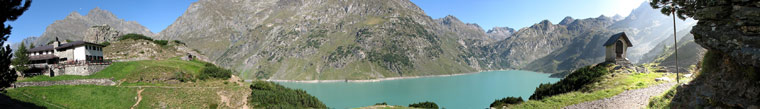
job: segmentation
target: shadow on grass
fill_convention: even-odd
[[[46,109],[45,107],[39,106],[35,104],[18,100],[12,98],[2,93],[0,93],[0,108],[15,109]]]

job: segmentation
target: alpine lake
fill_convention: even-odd
[[[301,89],[316,97],[329,107],[341,109],[363,107],[385,102],[389,105],[398,105],[405,106],[415,103],[428,101],[435,102],[440,108],[461,109],[477,109],[488,108],[490,104],[495,100],[510,96],[521,97],[526,101],[540,83],[553,83],[559,81],[561,78],[549,78],[550,74],[518,70],[509,70],[507,71],[491,71],[460,75],[448,76],[426,77],[406,79],[388,80],[373,82],[327,82],[311,83],[289,82],[277,82],[280,84],[290,88]]]

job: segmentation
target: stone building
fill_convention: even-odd
[[[632,45],[629,39],[625,33],[621,32],[622,33],[615,34],[610,37],[603,45],[606,49],[605,54],[605,62],[612,62],[618,64],[625,64],[630,63],[626,57],[626,54],[628,47],[632,47]]]
[[[30,69],[22,74],[26,76],[35,75],[47,75],[51,76],[60,75],[89,75],[106,67],[111,63],[103,59],[103,53],[102,51],[103,45],[82,41],[77,41],[62,43],[57,38],[53,43],[49,45],[32,48],[27,51],[30,58],[30,64],[29,62]]]

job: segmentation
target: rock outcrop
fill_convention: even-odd
[[[699,20],[698,24],[694,26],[691,32],[694,36],[696,43],[707,49],[708,53],[705,55],[701,73],[690,84],[678,87],[678,92],[672,102],[674,106],[686,108],[703,107],[709,108],[716,107],[751,108],[757,108],[760,104],[760,70],[760,2],[748,0],[733,0],[729,1],[707,1],[707,3],[703,3],[704,7],[698,7],[693,19]]]
[[[118,37],[124,34],[121,33],[121,32],[114,29],[107,25],[104,25],[100,26],[93,26],[89,29],[86,31],[85,36],[83,40],[86,41],[96,43],[108,42],[118,40]]]

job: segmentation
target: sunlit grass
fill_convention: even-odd
[[[624,73],[615,73],[611,74],[605,75],[603,81],[588,86],[590,91],[586,92],[582,91],[575,91],[554,96],[542,99],[543,100],[529,100],[523,103],[514,105],[510,105],[509,108],[515,108],[519,109],[524,108],[560,108],[571,105],[589,101],[597,100],[614,96],[623,92],[629,90],[648,87],[654,85],[663,83],[665,82],[658,82],[654,80],[655,78],[664,77],[674,78],[676,76],[672,74],[658,73],[632,73],[628,74]]]

